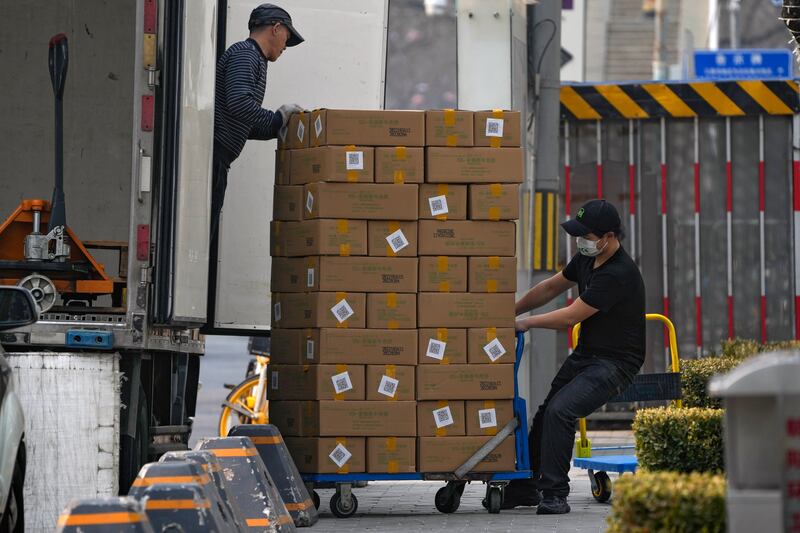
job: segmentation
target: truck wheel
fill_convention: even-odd
[[[26,453],[24,439],[20,444],[13,473],[11,486],[9,492],[5,510],[0,521],[0,531],[12,533],[20,533],[24,532],[24,513],[23,490],[25,474],[25,469]]]

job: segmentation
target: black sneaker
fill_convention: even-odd
[[[571,510],[565,498],[557,496],[546,496],[538,505],[537,510],[537,514],[541,515],[558,514],[567,514]]]
[[[541,502],[541,492],[534,488],[516,486],[511,482],[503,492],[503,497],[501,509],[506,510],[521,506],[535,507]]]

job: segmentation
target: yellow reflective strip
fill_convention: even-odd
[[[632,99],[617,85],[605,85],[601,84],[593,87],[618,111],[626,118],[630,119],[639,118],[647,118],[650,116]]]
[[[111,524],[137,523],[142,521],[142,515],[138,513],[122,512],[114,512],[110,513],[94,513],[70,515],[65,514],[60,516],[58,520],[58,526],[106,525]]]
[[[684,101],[665,84],[643,84],[642,88],[662,106],[672,117],[693,117],[697,115]]]
[[[760,80],[748,80],[744,81],[739,81],[738,85],[763,108],[768,113],[774,115],[790,115],[794,113],[785,103]]]
[[[206,450],[211,452],[218,457],[247,457],[259,455],[258,454],[257,450],[254,448],[249,448],[245,449],[241,448],[228,448],[226,449],[212,449]]]
[[[746,114],[739,107],[712,82],[703,82],[699,83],[691,83],[689,84],[698,94],[702,98],[717,111],[720,115],[727,116],[738,116]]]
[[[206,499],[196,501],[191,499],[175,500],[158,500],[148,499],[144,507],[148,510],[177,510],[200,509],[205,509],[210,508],[210,502]]]
[[[797,83],[792,80],[788,80],[787,83],[795,92],[798,92],[799,88]]]
[[[533,266],[534,270],[541,270],[542,257],[541,256],[542,228],[541,220],[542,204],[542,192],[536,192],[534,202],[534,222],[535,220],[534,237]]]
[[[253,519],[246,519],[246,525],[249,527],[270,526],[270,520],[266,518],[257,518]]]
[[[251,441],[256,445],[263,444],[281,444],[283,441],[280,435],[274,436],[250,436]]]
[[[285,503],[286,509],[289,511],[300,511],[308,509],[313,506],[313,502],[309,499],[305,500],[305,501],[297,503]]]
[[[445,109],[443,113],[444,115],[444,125],[448,127],[455,126],[456,122],[456,113],[454,109]]]
[[[157,484],[172,483],[191,483],[206,484],[210,482],[210,477],[206,474],[195,476],[158,476],[142,478],[136,478],[132,484],[132,486],[138,487],[145,486],[149,486]]]
[[[293,519],[287,514],[283,514],[279,516],[278,520],[279,524],[284,525],[288,524],[293,522]]]
[[[560,92],[560,101],[577,119],[600,119],[601,115],[595,110],[570,86],[562,86]]]
[[[555,229],[554,220],[554,205],[555,193],[547,193],[547,214],[546,218],[547,232],[547,239],[546,244],[547,248],[546,255],[546,270],[553,270],[554,250],[553,241],[554,243],[554,227]]]

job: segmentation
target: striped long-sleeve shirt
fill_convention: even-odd
[[[234,44],[228,48],[218,61],[216,70],[214,139],[216,144],[224,148],[222,156],[228,165],[238,157],[248,139],[258,139],[265,140],[275,138],[282,125],[281,115],[260,107],[265,93],[268,61],[258,44],[252,38]]]

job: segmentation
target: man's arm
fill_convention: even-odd
[[[258,63],[260,59],[252,51],[241,51],[230,57],[226,66],[226,74],[225,83],[227,99],[226,103],[227,111],[241,121],[251,125],[249,138],[265,140],[275,138],[283,123],[281,115],[262,108],[261,103],[256,98]]]
[[[519,315],[542,306],[546,304],[560,294],[564,292],[575,284],[564,276],[563,272],[560,272],[540,282],[526,293],[520,300],[516,302],[516,315]]]
[[[517,320],[517,331],[526,331],[532,328],[540,328],[560,330],[569,328],[587,319],[599,311],[597,309],[587,304],[579,297],[570,306],[546,313],[520,319]]]

